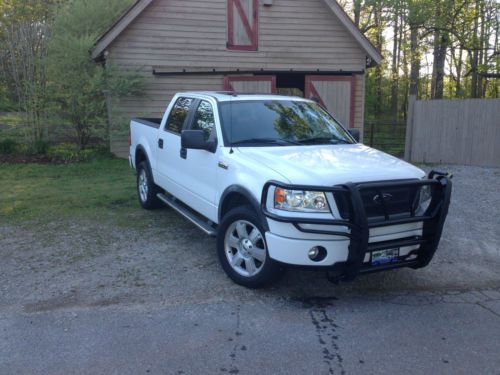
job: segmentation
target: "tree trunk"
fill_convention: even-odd
[[[480,75],[482,66],[485,64],[485,58],[486,54],[484,50],[486,46],[485,33],[485,10],[484,4],[482,1],[480,7],[480,12],[477,16],[478,22],[481,18],[480,33],[480,37],[478,43],[479,48],[478,61],[478,88],[477,93],[480,98],[484,97],[485,91],[483,84],[483,80],[485,81],[482,75]]]
[[[410,76],[409,95],[413,95],[418,97],[418,88],[420,69],[420,57],[418,51],[418,27],[415,25],[410,25]]]
[[[353,4],[354,20],[355,25],[359,28],[360,26],[361,10],[362,0],[353,0]]]
[[[480,0],[476,0],[475,4],[476,16],[474,19],[473,40],[473,49],[471,59],[471,98],[478,98],[478,60],[479,56],[478,37],[477,32],[478,34],[478,20],[479,6]]]
[[[444,32],[440,37],[440,41],[438,47],[436,51],[436,62],[435,67],[436,69],[434,77],[434,94],[433,99],[442,99],[443,97],[444,84],[445,68],[446,56],[448,45],[448,35]]]
[[[402,61],[401,65],[403,73],[403,79],[404,83],[403,86],[404,90],[402,98],[401,109],[403,114],[403,118],[406,123],[407,119],[408,103],[409,89],[409,68],[408,49],[405,45],[405,47],[401,48],[402,52]],[[405,41],[407,38],[407,34],[405,31],[404,35]],[[401,25],[401,30],[403,30],[403,23]],[[402,20],[403,21],[403,17]]]
[[[436,9],[435,19],[436,27],[434,34],[433,67],[431,85],[431,99],[442,99],[443,95],[444,83],[446,55],[449,41],[449,37],[447,33],[443,31],[441,31],[443,19],[446,15],[443,17],[441,7],[439,4]],[[449,11],[445,8],[445,12]]]
[[[380,116],[382,112],[382,79],[383,71],[380,63],[375,69],[376,92],[375,109],[376,116]],[[375,3],[374,8],[374,17],[376,33],[376,42],[375,47],[381,52],[383,48],[383,38],[382,34],[383,30],[382,27],[380,3]]]
[[[495,40],[494,45],[497,46],[499,45],[500,23],[496,23],[497,27],[495,31]],[[498,98],[499,96],[499,84],[498,80],[494,80],[494,98]],[[497,58],[495,64],[495,71],[497,75],[500,74],[500,58]]]
[[[397,8],[397,4],[395,8],[393,33],[394,33],[393,47],[392,66],[391,89],[391,112],[394,123],[397,121],[398,113],[398,71],[399,67],[398,60],[398,56],[399,52],[398,49],[399,37],[398,39],[399,31],[399,16]]]
[[[462,78],[463,62],[462,57],[463,59],[463,50],[464,49],[460,48],[456,67],[457,72],[456,87],[456,97],[460,98],[463,96],[462,89]]]

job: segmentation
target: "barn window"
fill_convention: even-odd
[[[258,0],[228,0],[228,37],[227,48],[233,50],[237,50],[258,51]]]

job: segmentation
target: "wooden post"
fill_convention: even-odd
[[[406,129],[405,142],[405,146],[404,159],[409,162],[411,162],[412,150],[413,135],[414,115],[414,110],[416,99],[416,95],[410,95],[408,99],[407,123]]]

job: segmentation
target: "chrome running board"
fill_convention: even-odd
[[[217,232],[215,227],[213,223],[197,214],[192,211],[174,197],[160,193],[156,195],[160,200],[176,211],[194,224],[207,234],[212,237],[216,237]]]

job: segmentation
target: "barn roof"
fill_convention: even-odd
[[[132,6],[127,9],[117,21],[108,28],[98,40],[91,52],[92,59],[98,59],[113,41],[126,29],[128,25],[132,23],[154,0],[137,0]],[[332,11],[351,34],[374,64],[379,64],[383,59],[380,53],[371,43],[368,39],[354,23],[341,7],[336,0],[324,0]]]

